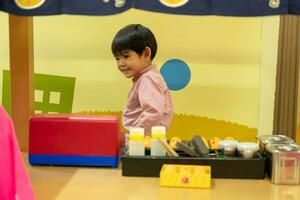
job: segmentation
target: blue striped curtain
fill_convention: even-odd
[[[50,15],[66,14],[89,15],[111,15],[123,12],[131,8],[139,9],[156,12],[176,14],[193,15],[209,15],[232,16],[261,16],[270,15],[291,14],[300,15],[300,0],[183,0],[183,3],[179,4],[169,5],[162,0],[38,0],[38,5],[30,6],[32,5],[22,5],[26,0],[0,0],[0,10],[12,14],[29,16]]]

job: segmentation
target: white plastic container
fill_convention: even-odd
[[[249,142],[242,142],[237,145],[238,153],[241,156],[245,158],[252,158],[256,156],[257,154],[258,149],[259,151],[259,145],[257,143]]]
[[[145,154],[144,136],[144,129],[142,128],[132,128],[130,129],[129,138],[129,156],[144,156]]]
[[[162,126],[153,126],[151,129],[151,156],[166,156],[166,150],[163,146],[159,141],[158,138],[160,138],[162,140],[166,141],[166,127]]]
[[[229,156],[236,156],[236,154],[237,146],[239,142],[235,140],[221,140],[219,144],[220,144],[220,147],[224,154],[224,155]]]

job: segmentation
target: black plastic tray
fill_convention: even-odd
[[[265,158],[259,154],[254,158],[228,157],[206,157],[208,158],[200,157],[174,157],[136,156],[130,156],[126,155],[122,156],[122,175],[125,176],[157,177],[159,177],[160,171],[163,164],[175,164],[198,165],[207,165],[211,166],[212,178],[225,178],[248,179],[265,179],[265,168],[266,162]]]

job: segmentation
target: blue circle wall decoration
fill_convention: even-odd
[[[189,83],[191,76],[191,72],[189,67],[184,61],[177,59],[172,59],[170,60],[169,60],[163,64],[160,70],[160,72],[164,78],[169,89],[172,90],[180,90],[187,86],[188,82]]]

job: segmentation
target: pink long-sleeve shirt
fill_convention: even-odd
[[[154,65],[150,65],[133,78],[133,85],[129,93],[126,107],[123,113],[123,126],[128,130],[132,127],[144,127],[146,135],[151,135],[151,126],[162,125],[168,129],[173,117],[173,106],[171,96],[167,86],[162,76],[159,72]]]

